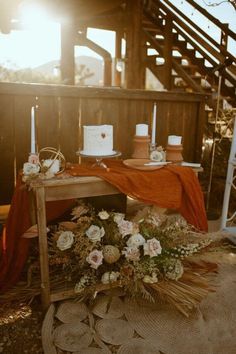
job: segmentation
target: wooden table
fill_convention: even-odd
[[[75,290],[71,290],[56,292],[51,291],[50,287],[49,270],[48,248],[47,237],[47,224],[45,203],[48,201],[54,201],[71,199],[89,197],[118,194],[122,193],[109,183],[97,177],[67,177],[69,178],[34,181],[30,183],[30,187],[34,194],[35,198],[36,215],[38,222],[39,244],[40,265],[41,279],[41,295],[43,308],[46,310],[51,302],[61,300],[73,295]]]
[[[118,189],[108,182],[99,177],[75,177],[55,178],[46,180],[35,180],[30,183],[30,189],[33,193],[35,198],[35,213],[37,218],[39,238],[40,272],[41,270],[41,294],[43,307],[46,309],[51,302],[61,300],[70,297],[74,295],[74,290],[70,289],[63,291],[51,291],[50,286],[48,249],[47,236],[46,202],[89,197],[114,195],[122,193]],[[194,169],[196,174],[200,171],[195,169]]]

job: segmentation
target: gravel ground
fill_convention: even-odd
[[[0,304],[0,353],[7,354],[39,354],[43,353],[41,342],[41,329],[44,315],[43,315],[40,304],[39,299],[36,299],[29,305],[22,303],[10,303]]]

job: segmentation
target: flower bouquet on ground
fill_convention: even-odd
[[[196,232],[182,217],[174,215],[170,216],[155,212],[154,208],[145,208],[132,219],[127,219],[123,213],[109,212],[105,210],[98,212],[91,206],[78,201],[78,205],[72,210],[71,221],[61,221],[56,225],[50,226],[49,241],[49,262],[51,266],[56,267],[61,274],[74,285],[74,292],[79,299],[94,298],[98,292],[121,287],[124,293],[131,296],[141,297],[154,302],[156,295],[173,304],[185,315],[203,299],[213,289],[205,274],[216,271],[216,265],[204,261],[193,255],[200,254],[213,245],[213,241],[204,234]]]

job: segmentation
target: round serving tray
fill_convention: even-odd
[[[130,168],[147,171],[151,171],[156,170],[162,168],[167,165],[167,162],[159,162],[159,163],[152,161],[154,160],[146,159],[126,159],[128,160],[124,160],[123,163],[124,165]],[[146,165],[149,164],[151,165]]]

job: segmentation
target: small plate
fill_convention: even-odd
[[[152,163],[155,161],[148,159],[128,159],[123,161],[124,165],[125,165],[130,168],[141,170],[148,171],[156,170],[162,168],[167,164],[165,163],[164,163],[161,165],[144,165],[148,163]]]

